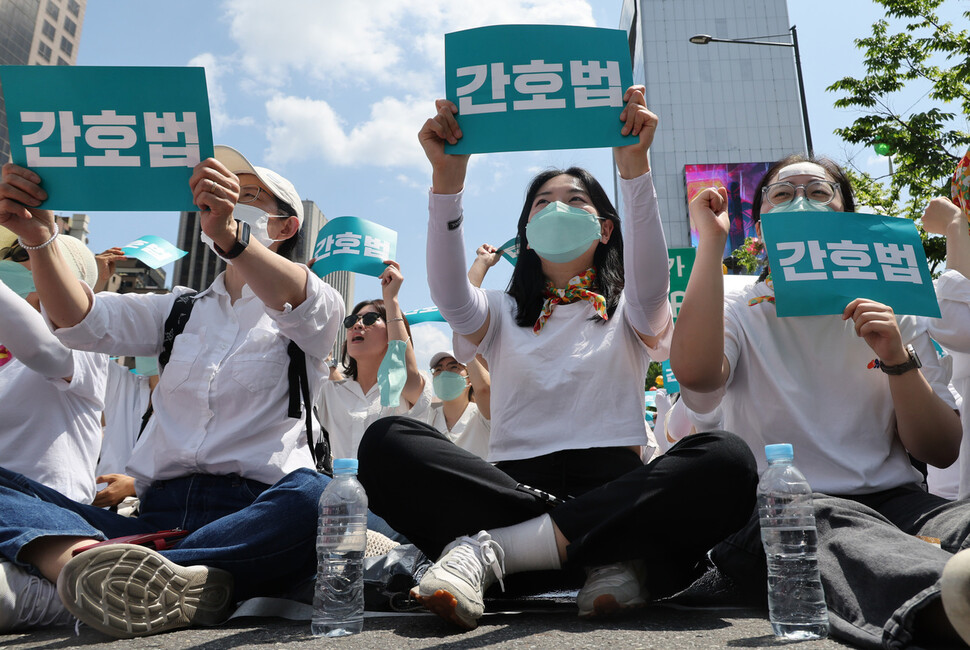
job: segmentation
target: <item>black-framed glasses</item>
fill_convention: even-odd
[[[256,185],[245,185],[240,188],[239,198],[236,202],[246,204],[253,203],[260,195],[262,188]]]
[[[376,323],[381,317],[378,312],[369,312],[362,314],[353,314],[346,316],[343,322],[344,327],[348,329],[352,328],[356,324],[359,319],[362,322],[363,326],[370,326]]]
[[[796,185],[786,181],[776,182],[763,187],[763,196],[766,201],[773,206],[779,206],[794,200],[798,189],[802,189],[806,198],[823,205],[830,203],[840,193],[840,185],[834,181],[817,179],[802,185]]]
[[[15,242],[9,246],[0,249],[0,260],[10,260],[18,263],[27,261],[29,257],[28,251],[19,245],[19,242]]]

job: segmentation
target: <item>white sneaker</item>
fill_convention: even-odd
[[[227,619],[234,607],[232,575],[226,571],[202,566],[179,566],[148,547],[128,544],[111,544],[90,549],[75,556],[64,567],[57,581],[57,590],[66,608],[85,624],[108,635],[120,638],[139,637],[196,625],[216,625]]]
[[[646,605],[646,592],[644,587],[645,569],[643,561],[637,560],[586,568],[587,578],[576,599],[580,617],[591,618],[611,615],[629,609]]]
[[[956,553],[945,565],[941,581],[941,590],[943,606],[950,623],[964,641],[970,644],[970,548]]]
[[[411,590],[411,595],[428,609],[443,618],[465,629],[474,629],[484,612],[483,593],[498,579],[504,591],[504,551],[485,530],[472,537],[460,537],[447,547],[437,562],[428,569],[417,586]]]
[[[0,634],[44,626],[68,625],[74,622],[74,617],[67,611],[57,593],[54,584],[44,578],[36,576],[3,558],[0,562]]]

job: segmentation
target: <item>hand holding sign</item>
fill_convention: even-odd
[[[626,105],[620,115],[620,120],[625,123],[620,133],[625,136],[630,135],[637,136],[638,140],[631,144],[614,148],[614,156],[621,177],[628,179],[635,178],[649,171],[647,152],[652,143],[658,123],[658,117],[646,108],[645,94],[645,87],[638,85],[627,88],[624,98]]]
[[[908,355],[903,343],[896,319],[892,308],[884,304],[862,298],[857,298],[848,304],[842,314],[843,320],[852,319],[855,325],[855,332],[859,337],[863,338],[879,359],[887,365],[896,365],[901,364],[908,360]]]
[[[47,192],[40,186],[41,178],[31,170],[7,162],[3,167],[0,179],[0,224],[14,233],[28,246],[38,246],[49,240],[53,235],[55,227],[53,212],[37,208],[47,197]]]
[[[456,194],[463,189],[469,154],[450,154],[445,152],[445,143],[456,144],[463,135],[455,117],[458,111],[456,105],[446,99],[439,99],[435,101],[436,114],[427,120],[418,134],[418,138],[433,169],[433,179],[432,184],[433,192],[437,194]]]

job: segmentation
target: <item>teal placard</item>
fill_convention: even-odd
[[[923,247],[915,224],[907,219],[855,213],[833,212],[772,212],[762,215],[762,226],[769,260],[778,316],[796,316],[841,314],[848,303],[860,297],[887,304],[897,313],[939,317],[940,311]]]
[[[674,248],[668,250],[668,267],[670,275],[670,281],[668,294],[673,313],[673,319],[675,323],[679,314],[679,310],[685,294],[687,285],[696,255],[696,248]]]
[[[662,374],[664,383],[664,387],[668,395],[675,393],[680,392],[680,386],[672,370],[669,360],[662,361]]]
[[[438,307],[429,307],[403,313],[410,325],[428,322],[446,322],[446,319],[440,313]]]
[[[0,77],[6,108],[12,162],[38,172],[49,198],[40,206],[47,209],[124,211],[195,210],[188,182],[194,166],[201,160],[212,156],[213,146],[204,68],[168,67],[0,66]]]
[[[313,253],[314,262],[311,268],[318,276],[322,277],[334,271],[345,270],[376,277],[380,276],[387,267],[382,261],[396,257],[397,232],[370,221],[351,216],[343,216],[331,220],[319,231]]]
[[[519,246],[517,236],[516,236],[506,242],[499,247],[503,257],[514,266],[516,265],[519,254]]]
[[[624,30],[554,25],[503,25],[485,27],[445,34],[446,97],[458,107],[457,117],[463,136],[456,145],[446,144],[446,152],[455,154],[622,146],[636,142],[636,136],[622,136],[619,116],[623,109],[623,94],[633,84],[628,38]]]
[[[152,235],[146,235],[137,240],[126,245],[122,249],[127,257],[132,257],[140,260],[151,268],[156,269],[169,263],[179,259],[188,253],[178,248],[163,238]]]

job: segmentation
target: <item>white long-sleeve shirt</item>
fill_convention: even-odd
[[[307,270],[306,300],[297,307],[279,311],[266,307],[247,285],[233,305],[221,274],[197,299],[183,332],[178,336],[153,397],[154,415],[132,452],[126,471],[134,477],[139,495],[152,481],[199,473],[222,475],[233,473],[271,485],[296,468],[314,466],[306,441],[305,419],[288,418],[288,341],[295,341],[306,354],[311,397],[315,401],[328,370],[323,360],[331,350],[344,314],[343,303],[339,293]],[[58,338],[71,347],[135,356],[157,356],[162,349],[163,325],[177,296],[189,290],[177,286],[172,295],[98,294],[88,315],[76,326],[54,331]]]
[[[101,446],[101,415],[108,363],[106,355],[69,350],[53,336],[40,315],[25,301],[0,281],[0,342],[7,350],[0,355],[0,466],[20,473],[82,503],[91,503],[95,494],[95,466]]]

